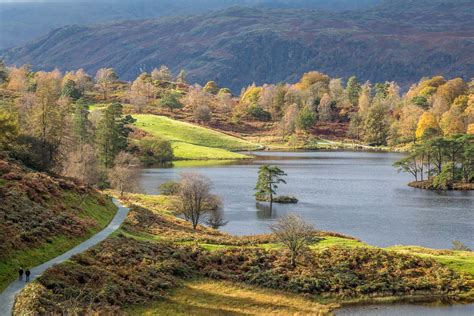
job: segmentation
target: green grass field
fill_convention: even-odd
[[[199,126],[188,123],[175,120],[162,116],[143,114],[134,114],[133,117],[138,120],[134,125],[152,135],[160,137],[171,142],[174,150],[175,157],[179,159],[214,159],[218,160],[223,159],[241,159],[248,158],[248,156],[233,152],[235,151],[258,150],[262,146],[229,135]]]
[[[452,269],[461,272],[465,272],[471,274],[474,278],[474,252],[470,251],[464,251],[442,250],[433,249],[416,246],[393,246],[385,249],[401,253],[405,253],[427,258],[431,258],[441,263],[446,265]]]
[[[106,205],[102,206],[97,204],[92,198],[87,198],[83,199],[76,194],[68,194],[64,199],[66,206],[83,204],[84,212],[78,214],[80,217],[93,219],[98,223],[98,227],[91,227],[85,236],[75,238],[58,236],[36,248],[27,249],[11,253],[0,261],[0,292],[4,290],[17,276],[17,271],[18,267],[31,268],[36,266],[58,256],[84,241],[104,228],[112,219],[115,214],[117,209],[110,199],[106,200]]]

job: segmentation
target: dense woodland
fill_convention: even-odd
[[[161,114],[242,135],[264,132],[289,145],[309,143],[319,138],[318,128],[325,126],[338,126],[344,133],[338,137],[376,146],[388,146],[409,149],[413,147],[417,154],[424,145],[436,148],[434,139],[445,142],[462,136],[474,134],[474,81],[466,82],[462,78],[447,79],[440,76],[422,79],[403,94],[396,82],[375,83],[361,82],[354,75],[345,81],[316,71],[305,73],[296,84],[283,83],[258,86],[254,84],[242,89],[240,95],[233,95],[229,89],[209,80],[204,87],[187,83],[185,70],[173,75],[165,65],[148,73],[143,73],[131,82],[120,81],[112,68],[102,68],[93,76],[81,70],[62,73],[57,70],[32,72],[28,66],[7,67],[2,64],[0,72],[1,88],[0,118],[1,124],[0,148],[33,168],[78,178],[88,184],[111,185],[123,191],[136,186],[136,169],[143,163],[161,163],[173,160],[173,150],[168,142],[134,127],[134,113]],[[465,136],[460,150],[456,150],[456,157],[446,152],[437,164],[437,174],[450,165],[452,177],[472,182],[472,137]],[[426,167],[424,171],[416,167],[417,174],[435,174],[428,156],[421,159]],[[113,183],[106,177],[109,173],[124,175],[113,179]]]

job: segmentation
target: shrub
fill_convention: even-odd
[[[174,157],[173,150],[169,141],[165,140],[155,137],[147,137],[139,141],[139,149],[141,154],[141,158],[142,162],[146,165],[152,165],[158,163],[163,163],[172,161]]]
[[[271,114],[267,111],[266,111],[256,103],[254,103],[247,107],[247,114],[251,117],[258,120],[263,121],[270,121],[271,119]]]
[[[209,106],[202,104],[200,104],[194,109],[193,114],[194,118],[199,121],[203,122],[207,122],[210,121],[212,113],[210,108],[209,107]]]
[[[457,240],[454,240],[452,243],[452,249],[456,251],[472,251],[471,249],[461,242]]]
[[[169,110],[179,109],[183,107],[183,105],[180,101],[181,95],[179,92],[175,91],[168,91],[163,94],[159,102],[160,106],[163,107],[171,109]]]
[[[177,194],[179,190],[179,183],[175,181],[168,181],[163,183],[159,186],[159,190],[162,195],[166,195],[168,196]]]

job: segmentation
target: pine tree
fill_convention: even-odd
[[[264,165],[259,168],[257,183],[255,188],[256,192],[255,195],[257,200],[267,200],[268,197],[270,202],[273,203],[273,195],[275,195],[278,188],[278,184],[282,183],[286,184],[286,181],[281,177],[286,176],[286,173],[276,166]]]
[[[348,80],[346,87],[346,92],[348,97],[350,101],[354,106],[357,104],[360,92],[361,92],[361,86],[359,81],[356,76],[351,76]]]
[[[131,131],[132,130],[126,126],[136,121],[129,115],[122,117],[122,105],[119,103],[114,103],[108,106],[104,114],[103,118],[99,121],[96,134],[100,161],[105,168],[107,169],[111,167],[116,156],[120,151],[125,150],[128,144],[128,136]]]
[[[84,144],[89,142],[91,137],[90,132],[91,123],[88,118],[89,113],[88,109],[88,105],[86,103],[83,99],[79,99],[76,103],[75,108],[73,115],[73,134],[76,139],[80,144]]]

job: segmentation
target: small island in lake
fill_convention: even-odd
[[[443,190],[452,190],[465,191],[474,190],[474,183],[456,182],[449,182],[451,183],[447,183],[446,189]],[[432,180],[425,180],[421,181],[414,181],[407,184],[411,187],[422,189],[435,190],[440,190],[436,187],[435,187]]]
[[[439,190],[474,190],[474,135],[464,134],[457,134],[449,137],[431,136],[439,133],[435,128],[423,129],[420,125],[417,131],[417,136],[421,138],[421,142],[414,145],[407,157],[398,161],[393,165],[401,171],[410,173],[415,177],[415,181],[408,183],[409,186],[422,189]]]
[[[294,204],[298,203],[298,199],[297,198],[293,196],[287,196],[283,195],[279,196],[274,196],[271,202],[269,197],[258,197],[256,198],[258,202],[269,202],[281,204]]]
[[[270,202],[270,208],[272,205],[272,203],[289,204],[293,204],[298,203],[298,199],[293,196],[274,196],[278,188],[278,184],[282,183],[286,184],[286,181],[282,177],[287,175],[285,172],[276,166],[264,165],[259,168],[257,183],[255,189],[256,191],[255,196],[257,201],[262,202]]]

